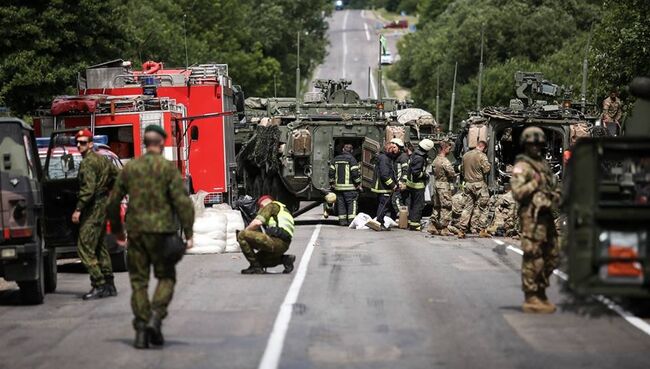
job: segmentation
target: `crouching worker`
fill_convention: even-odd
[[[292,272],[294,268],[295,255],[285,254],[289,247],[294,233],[294,222],[293,217],[282,203],[273,200],[272,196],[264,195],[259,198],[257,204],[259,209],[256,217],[243,231],[239,232],[237,238],[243,254],[250,263],[249,268],[242,270],[241,274],[264,274],[266,268],[274,267],[282,264],[284,268],[283,273],[287,274]]]

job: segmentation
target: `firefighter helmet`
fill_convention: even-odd
[[[334,204],[336,201],[337,197],[335,193],[333,192],[331,192],[325,195],[325,201],[329,204]]]
[[[434,142],[432,140],[428,139],[424,139],[420,141],[418,145],[421,149],[428,152],[428,151],[432,150],[434,146]]]
[[[398,147],[402,148],[404,147],[404,143],[402,139],[397,138],[393,138],[390,142],[397,145]]]
[[[546,138],[544,132],[541,128],[535,126],[531,126],[524,129],[521,135],[520,140],[520,145],[529,144],[542,144],[546,143]]]

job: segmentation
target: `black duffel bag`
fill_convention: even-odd
[[[173,233],[164,235],[163,250],[163,257],[167,262],[175,264],[179,262],[183,257],[185,253],[186,249],[186,244],[181,237],[178,232]]]

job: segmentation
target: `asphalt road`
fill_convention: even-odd
[[[164,329],[168,344],[161,350],[136,351],[130,346],[133,338],[129,300],[130,290],[126,273],[117,274],[118,297],[86,302],[79,298],[89,287],[88,276],[77,262],[60,266],[58,292],[47,295],[44,305],[22,307],[19,294],[12,283],[0,285],[0,368],[111,368],[390,368],[647,368],[650,361],[650,334],[641,330],[648,320],[640,320],[636,326],[596,300],[581,301],[565,290],[561,277],[553,277],[549,295],[560,307],[554,315],[535,316],[521,313],[520,262],[517,240],[440,237],[400,230],[379,233],[369,230],[353,230],[327,225],[298,226],[290,252],[297,255],[298,267],[293,273],[244,276],[238,273],[247,264],[240,254],[187,255],[179,265],[177,288]],[[351,26],[362,17],[360,13],[343,11],[335,13],[330,37],[336,37],[336,24]],[[349,34],[347,58],[355,59],[362,48],[354,39],[366,39],[358,24]],[[333,50],[319,73],[344,71],[328,63],[344,63],[342,51],[332,42]],[[346,79],[364,70],[360,62],[361,67],[346,69]]]

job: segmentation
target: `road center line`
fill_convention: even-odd
[[[342,44],[343,48],[342,63],[341,68],[342,66],[342,78],[346,78],[346,60],[348,51],[347,48],[347,22],[348,16],[350,12],[349,11],[345,11],[344,20],[343,18],[342,39],[343,37]]]
[[[319,235],[322,226],[318,224],[313,232],[301,259],[296,273],[278,313],[275,322],[260,363],[257,369],[276,369],[278,368],[284,344],[290,321],[292,316],[293,306],[296,302],[301,288],[306,276],[308,266],[314,249],[315,243]]]
[[[364,23],[365,34],[366,36],[367,41],[370,41],[371,40],[369,30],[367,23]]]
[[[609,309],[615,312],[630,324],[650,336],[650,325],[642,319],[637,317],[610,299],[602,295],[593,295],[594,298],[603,304]],[[568,275],[564,272],[558,269],[557,269],[552,272],[558,277],[565,281],[568,281]],[[523,251],[515,246],[509,245],[505,248],[523,256]],[[498,240],[492,240],[496,243],[502,245],[506,243]]]

